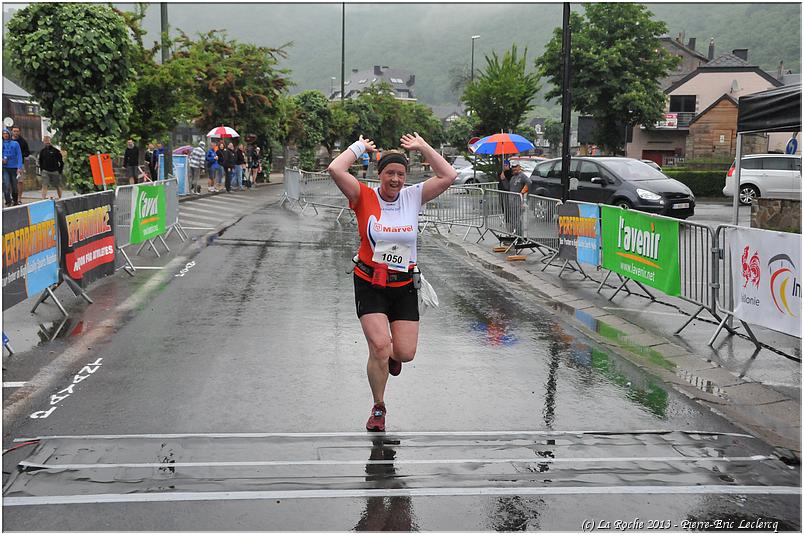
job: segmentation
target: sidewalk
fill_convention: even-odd
[[[527,256],[525,261],[507,260],[509,253],[492,251],[500,243],[489,233],[477,244],[478,233],[472,231],[466,241],[462,240],[466,228],[456,227],[452,233],[443,224],[439,230],[450,246],[456,246],[465,251],[469,259],[481,267],[517,284],[525,286],[542,299],[542,304],[568,319],[580,330],[666,382],[676,390],[756,435],[775,447],[791,450],[801,456],[801,364],[764,348],[756,355],[752,343],[744,338],[719,334],[712,349],[707,344],[716,326],[704,311],[702,320],[695,320],[677,336],[672,333],[689,318],[679,311],[691,314],[698,308],[680,299],[665,296],[656,290],[654,294],[661,303],[651,303],[649,299],[621,292],[611,301],[607,300],[615,290],[608,288],[595,292],[606,271],[585,270],[593,279],[582,280],[581,274],[567,270],[558,278],[560,265],[543,270],[542,256],[538,252]],[[797,358],[801,356],[801,340],[780,333],[751,326],[759,340]]]
[[[41,201],[41,189],[32,189],[23,192],[20,198],[21,204],[26,204]],[[206,177],[202,181],[202,190],[201,194],[180,196],[179,202],[183,202],[192,199],[196,199],[225,193],[225,191],[211,192],[206,191]],[[270,173],[270,183],[257,183],[254,187],[259,187],[283,184],[284,173]],[[78,196],[76,192],[69,190],[63,190],[62,199]],[[55,189],[51,188],[48,191],[48,198],[57,200],[57,195]]]

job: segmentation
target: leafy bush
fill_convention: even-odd
[[[678,180],[688,186],[696,197],[723,197],[722,190],[725,184],[725,172],[721,170],[709,171],[698,171],[681,168],[677,169],[670,169],[664,168],[663,173],[672,178]]]

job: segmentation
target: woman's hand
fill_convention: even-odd
[[[403,135],[400,140],[402,147],[408,150],[417,150],[420,152],[429,146],[427,143],[418,133],[414,132],[413,135],[407,134]]]
[[[377,150],[375,145],[374,142],[369,139],[365,139],[361,134],[358,141],[362,142],[365,146],[367,152],[374,152]]]

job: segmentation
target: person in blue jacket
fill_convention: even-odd
[[[218,162],[218,157],[216,151],[216,145],[212,143],[206,154],[205,161],[207,167],[208,181],[208,192],[217,192],[214,186],[215,182],[215,178],[221,168]]]
[[[2,169],[3,171],[3,194],[6,207],[12,206],[20,204],[18,186],[18,181],[23,169],[23,161],[21,149],[18,142],[12,139],[8,129],[4,128],[2,133],[3,139]]]

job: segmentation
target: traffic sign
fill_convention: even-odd
[[[797,138],[793,137],[788,142],[785,151],[786,154],[795,154],[797,150],[798,146]]]
[[[472,137],[469,141],[467,145],[470,149],[472,145],[481,139],[480,137]]]

